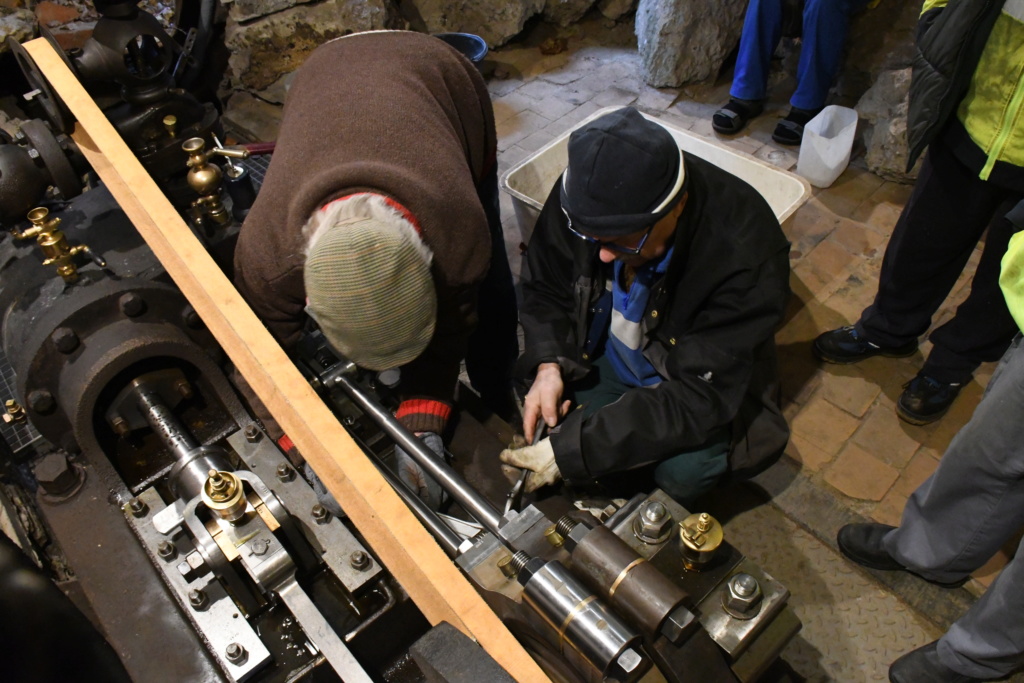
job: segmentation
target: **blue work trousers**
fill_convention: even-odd
[[[790,100],[791,105],[801,109],[814,110],[822,107],[840,67],[851,15],[865,6],[868,0],[806,0],[803,10],[802,43],[797,72],[797,86]],[[780,40],[783,0],[750,0],[744,21],[730,94],[733,98],[747,100],[760,100],[765,98],[771,58]]]
[[[1018,334],[1004,356],[972,418],[954,438],[933,475],[913,493],[904,510],[900,526],[885,536],[883,545],[895,560],[928,579],[952,583],[977,570],[1024,526],[1024,349]],[[1001,677],[1024,663],[1024,544],[981,598],[940,639],[937,652],[941,662],[962,675],[987,680]]]

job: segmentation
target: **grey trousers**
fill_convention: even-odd
[[[983,398],[968,424],[955,436],[935,473],[913,493],[904,510],[900,526],[886,536],[883,543],[893,558],[923,576],[945,582],[960,580],[985,563],[1024,526],[1024,351],[1019,333],[1001,360]],[[999,678],[1024,663],[1024,544],[988,590],[939,640],[938,657],[946,666],[963,675],[983,679]]]

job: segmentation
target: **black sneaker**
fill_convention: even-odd
[[[919,374],[904,386],[904,390],[898,400],[896,408],[897,415],[906,422],[916,425],[925,425],[940,419],[949,409],[962,388],[962,383],[944,383],[922,374]]]
[[[882,347],[868,340],[858,332],[855,326],[846,326],[818,335],[813,344],[813,351],[818,358],[829,363],[840,364],[849,364],[858,362],[874,356],[897,357],[907,357],[913,355],[918,348],[918,344],[916,340],[899,347]]]

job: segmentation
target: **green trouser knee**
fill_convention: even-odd
[[[685,507],[712,488],[727,470],[727,460],[731,441],[729,428],[724,427],[713,432],[707,441],[696,448],[665,459],[654,470],[655,483],[662,489]],[[614,402],[632,388],[621,382],[607,357],[601,356],[594,362],[590,373],[583,379],[570,387],[573,397],[583,408],[585,417],[589,417],[601,408]]]

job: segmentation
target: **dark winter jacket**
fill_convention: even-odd
[[[653,284],[643,323],[646,338],[643,353],[664,379],[659,385],[634,389],[585,420],[580,410],[573,411],[551,437],[559,470],[569,483],[585,483],[610,473],[657,462],[702,445],[717,429],[732,428],[731,470],[740,475],[761,469],[780,455],[788,439],[788,428],[778,406],[778,382],[774,332],[782,319],[789,291],[788,243],[769,205],[751,186],[692,154],[685,159],[689,196],[673,237],[674,248],[665,277]],[[526,336],[520,371],[528,376],[541,362],[558,362],[567,383],[580,378],[590,369],[584,350],[597,296],[604,291],[610,268],[599,263],[596,249],[570,232],[559,204],[559,181],[545,203],[529,246],[520,317]]]

